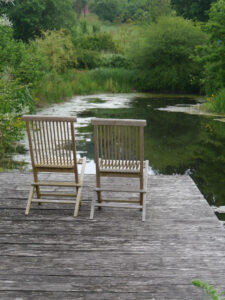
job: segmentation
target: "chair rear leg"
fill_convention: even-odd
[[[37,199],[41,199],[41,194],[39,185],[36,185],[35,187],[36,189]],[[34,181],[36,183],[38,183],[38,173],[35,171],[33,171]],[[41,202],[37,203],[40,205],[41,205]]]
[[[96,187],[99,188],[101,187],[101,183],[100,176],[98,172],[96,172]],[[100,204],[102,202],[102,198],[101,191],[97,191],[97,199]],[[100,210],[101,208],[99,205],[98,209]]]
[[[142,221],[145,221],[146,219],[146,205],[147,190],[148,174],[148,170],[149,162],[147,161],[145,161],[145,165],[144,180],[144,188],[146,192],[146,193],[142,194],[143,196],[142,212]]]
[[[82,170],[81,168],[80,179],[80,184],[82,185],[76,188],[77,190],[76,202],[75,204],[74,217],[77,217],[78,215],[79,209],[81,205],[81,195],[83,187],[84,174],[85,170],[86,162],[86,157],[83,157]],[[76,173],[75,175],[75,181],[76,179]]]
[[[142,221],[145,221],[146,219],[146,196],[145,194],[143,198],[142,213]]]
[[[25,213],[25,215],[28,215],[30,210],[31,204],[33,198],[34,192],[34,186],[31,186],[30,192],[26,208]]]
[[[82,187],[79,187],[78,189],[76,201],[74,213],[74,217],[77,217],[78,215],[79,210],[81,203],[81,199]]]
[[[93,219],[94,218],[95,204],[96,201],[95,198],[93,198],[91,204],[90,218],[91,219]]]

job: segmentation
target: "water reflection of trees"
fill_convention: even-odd
[[[165,174],[184,174],[189,172],[196,183],[210,204],[218,205],[225,205],[225,146],[225,123],[215,122],[212,118],[178,113],[170,113],[163,111],[158,111],[156,108],[185,103],[194,103],[192,99],[180,98],[171,99],[161,98],[136,98],[130,104],[130,108],[110,109],[95,109],[91,111],[93,117],[116,118],[134,118],[147,120],[147,126],[145,129],[145,159],[149,159],[151,166],[156,173]],[[88,143],[80,143],[81,148],[88,153],[89,158],[93,158],[93,135]],[[89,126],[80,129],[81,133],[90,133],[93,129]]]

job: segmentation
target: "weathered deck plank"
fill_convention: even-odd
[[[0,299],[6,300],[10,299],[37,300],[51,299],[124,300],[164,300],[189,300],[202,299],[202,292],[190,284],[193,279],[200,279],[225,290],[225,231],[209,206],[189,176],[151,176],[148,185],[146,222],[141,222],[141,213],[137,210],[104,209],[95,212],[95,220],[89,220],[90,206],[90,201],[95,195],[93,190],[95,179],[92,175],[86,176],[83,194],[83,205],[76,220],[72,217],[73,207],[69,205],[43,205],[33,204],[30,215],[25,218],[24,213],[29,187],[32,178],[31,173],[0,173]],[[45,174],[44,178],[54,179],[54,174]],[[120,180],[125,187],[128,183]]]

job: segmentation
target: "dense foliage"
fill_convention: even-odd
[[[113,21],[121,15],[124,8],[126,4],[125,0],[94,0],[91,5],[91,7],[92,11],[96,13],[99,17],[100,19],[104,20]]]
[[[213,4],[209,14],[210,18],[206,26],[206,30],[209,35],[209,41],[207,46],[200,48],[200,54],[199,52],[200,60],[204,62],[205,74],[205,81],[206,91],[209,95],[216,92],[221,88],[225,87],[225,0],[219,0],[214,4]]]
[[[146,90],[184,92],[194,92],[198,91],[201,71],[200,67],[192,58],[196,46],[204,44],[206,39],[205,34],[196,26],[191,22],[179,17],[161,17],[155,25],[155,23],[148,26],[143,36],[143,41],[135,51],[132,51],[133,60],[135,60],[137,66],[141,71],[145,71],[145,79],[144,86]]]
[[[157,17],[164,15],[168,15],[171,13],[171,9],[170,4],[168,0],[121,0],[123,1],[115,0],[93,0],[90,5],[91,10],[97,14],[100,19],[109,21],[113,22],[132,22],[136,21],[141,22],[152,22],[156,21]]]
[[[217,0],[171,0],[172,7],[174,7],[178,14],[183,16],[184,17],[189,19],[193,19],[201,21],[207,21],[208,19],[208,14],[210,7],[211,4]]]
[[[21,0],[16,0],[12,3],[5,3],[0,6],[0,14],[6,14],[12,22],[14,29],[14,34],[16,38],[26,41],[31,38],[39,36],[43,30],[51,30],[63,28],[69,28],[73,26],[75,19],[75,13],[73,7],[73,0],[27,0],[19,1]]]
[[[27,87],[18,83],[18,82],[13,80],[7,81],[9,80],[0,80],[0,159],[3,159],[7,150],[11,150],[13,146],[13,142],[21,138],[21,130],[23,126],[20,120],[20,116],[24,113],[32,111],[33,107],[33,100]]]

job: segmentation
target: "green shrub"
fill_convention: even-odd
[[[4,68],[10,67],[14,70],[20,63],[23,58],[24,51],[25,45],[21,42],[14,40],[13,35],[13,30],[12,28],[8,26],[4,26],[0,24],[0,72],[4,71]]]
[[[201,288],[204,292],[205,294],[210,296],[212,300],[225,300],[225,297],[223,297],[221,296],[225,293],[224,292],[220,293],[214,288],[214,286],[208,284],[208,283],[198,280],[193,280],[192,283],[195,286]]]
[[[78,65],[76,66],[80,69],[92,69],[100,66],[101,64],[101,59],[100,54],[99,52],[85,49],[78,49],[77,54],[77,61]]]
[[[7,150],[12,149],[14,143],[21,138],[21,134],[23,127],[20,117],[24,113],[33,111],[34,105],[33,99],[27,86],[24,86],[18,83],[18,81],[10,81],[0,80],[0,159],[4,159],[3,158]]]
[[[14,36],[19,40],[27,41],[41,35],[41,31],[54,30],[58,30],[64,28],[70,29],[76,21],[75,12],[73,8],[74,4],[74,0],[22,0],[24,1],[17,0],[12,1],[7,1],[1,2],[0,9],[0,14],[6,14],[13,23],[14,31]]]
[[[225,87],[225,0],[219,0],[211,6],[209,17],[209,21],[206,25],[205,29],[209,35],[209,39],[208,43],[205,47],[201,47],[199,53],[199,58],[204,64],[205,73],[204,79],[206,94],[210,95]]]
[[[100,19],[112,22],[113,21],[118,17],[120,16],[123,10],[126,5],[126,1],[124,0],[93,0],[91,3],[90,8]]]
[[[199,91],[200,87],[201,71],[201,66],[194,61],[192,57],[196,46],[204,44],[206,40],[206,35],[195,25],[190,21],[185,20],[180,17],[161,17],[156,24],[149,25],[146,29],[143,39],[140,44],[133,45],[130,50],[131,59],[139,70],[150,73],[149,74],[146,88],[151,91],[184,92],[194,92]]]
[[[70,68],[74,68],[77,64],[77,59],[76,50],[71,40],[71,36],[68,32],[61,30],[57,31],[48,31],[41,33],[43,34],[42,38],[37,38],[33,43],[40,58],[41,56],[45,65],[45,71],[48,72],[55,71],[59,73],[63,73]]]
[[[211,111],[213,112],[220,113],[225,113],[225,88],[222,89],[214,95],[208,98],[208,103],[206,103],[206,108]]]
[[[105,32],[98,32],[96,33],[88,34],[80,36],[79,37],[74,43],[75,43],[75,46],[84,49],[99,51],[103,51],[101,50],[108,51],[117,51],[115,43],[113,40],[112,34]]]
[[[119,54],[105,54],[107,55],[103,55],[101,59],[101,66],[105,67],[114,68],[128,68],[130,65],[130,63],[128,59],[123,55]]]

